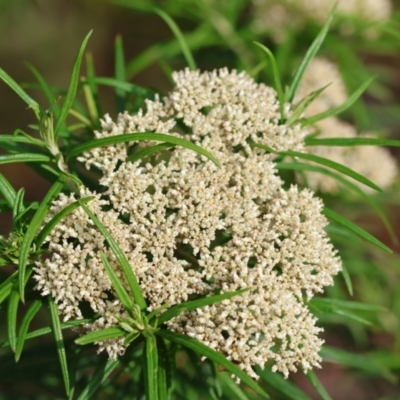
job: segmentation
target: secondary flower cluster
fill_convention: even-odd
[[[222,69],[212,72],[184,71],[172,74],[176,86],[163,100],[147,101],[146,110],[133,115],[120,114],[116,123],[106,116],[100,132],[94,132],[97,138],[136,132],[161,132],[189,139],[211,152],[221,163],[220,169],[203,156],[182,147],[175,147],[139,161],[128,162],[129,155],[155,143],[131,143],[98,148],[84,154],[81,159],[89,169],[93,166],[103,171],[100,183],[104,189],[101,193],[92,193],[87,189],[82,190],[81,196],[93,195],[94,199],[88,205],[110,232],[126,255],[147,301],[149,312],[163,304],[178,304],[194,296],[249,288],[244,294],[191,312],[186,312],[168,322],[168,328],[192,336],[225,355],[251,376],[257,377],[252,368],[270,361],[286,376],[300,366],[305,370],[319,365],[321,341],[315,317],[308,311],[307,302],[325,286],[333,284],[333,277],[342,266],[324,231],[327,221],[321,213],[322,203],[310,190],[299,190],[295,185],[285,191],[271,155],[251,146],[251,141],[265,144],[278,150],[302,150],[305,131],[298,126],[290,127],[279,124],[279,107],[275,91],[262,84],[257,84],[246,74]],[[100,258],[100,251],[105,252],[117,274],[122,278],[122,272],[101,235],[82,209],[77,209],[56,227],[47,239],[52,257],[38,263],[34,274],[41,294],[53,296],[64,319],[82,318],[81,306],[85,302],[101,316],[96,322],[83,326],[86,332],[117,325],[117,317],[125,317],[125,313],[113,290]],[[106,350],[113,359],[124,352],[123,340],[113,339],[99,343],[99,350]],[[49,218],[75,200],[75,196],[62,195],[53,204]]]
[[[368,36],[376,36],[377,32],[373,25],[384,22],[389,19],[392,12],[392,5],[390,0],[326,0],[322,1],[318,0],[253,0],[254,6],[254,26],[260,32],[270,31],[277,40],[282,39],[287,26],[295,27],[302,29],[305,24],[310,21],[322,26],[336,4],[336,9],[337,21],[343,34],[353,33],[355,24],[358,24],[367,28],[364,33]]]
[[[387,149],[373,146],[341,147],[319,146],[306,148],[309,153],[330,159],[354,170],[375,183],[383,189],[390,187],[399,172],[395,159]],[[310,63],[302,81],[295,101],[299,101],[304,97],[328,84],[330,85],[310,104],[305,113],[306,116],[312,116],[343,104],[348,96],[337,66],[325,58],[316,58]],[[331,117],[317,123],[315,128],[319,138],[332,138],[377,137],[372,133],[365,133],[359,134],[354,126],[335,117]],[[308,184],[312,189],[319,189],[324,192],[337,193],[340,184],[337,180],[317,173],[306,172]],[[363,190],[368,191],[374,190],[356,181],[352,181],[356,184],[361,186]]]

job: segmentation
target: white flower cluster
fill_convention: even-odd
[[[369,28],[364,32],[368,36],[376,36],[376,31],[372,25],[383,22],[390,18],[392,11],[392,5],[390,0],[284,0],[253,0],[254,8],[254,26],[260,32],[271,32],[277,40],[283,39],[284,32],[288,26],[302,28],[308,21],[312,21],[317,24],[322,26],[328,17],[334,6],[337,5],[336,14],[342,23],[340,27],[343,34],[348,34],[354,31],[353,21],[357,21]]]
[[[391,186],[398,173],[398,168],[394,158],[387,149],[373,146],[342,147],[320,146],[313,146],[306,149],[309,153],[326,158],[344,165],[366,177],[384,189]],[[348,95],[336,65],[325,58],[316,58],[310,64],[299,87],[295,102],[299,101],[304,97],[330,83],[328,87],[310,104],[305,113],[306,116],[312,116],[343,104],[347,99]],[[372,133],[358,134],[355,127],[335,117],[330,117],[317,123],[315,127],[319,138],[332,138],[377,137]],[[306,172],[307,181],[309,186],[314,189],[319,189],[324,192],[337,193],[340,184],[337,180],[318,173]],[[374,190],[354,180],[351,180],[368,192]]]
[[[167,323],[168,328],[192,336],[225,355],[256,379],[252,366],[273,360],[275,371],[281,371],[286,376],[300,366],[305,370],[319,365],[322,340],[317,337],[321,329],[315,326],[316,319],[307,309],[307,302],[325,286],[333,284],[333,277],[342,266],[324,231],[327,221],[321,213],[322,203],[310,190],[299,191],[295,185],[285,192],[270,155],[249,145],[249,139],[281,150],[302,148],[304,133],[298,126],[292,128],[279,124],[279,109],[276,94],[271,88],[255,82],[245,74],[222,70],[202,73],[185,71],[173,74],[175,88],[163,100],[147,101],[147,110],[134,115],[120,114],[115,124],[107,115],[102,123],[103,131],[94,133],[98,138],[137,132],[162,132],[189,139],[205,148],[219,159],[221,168],[195,152],[179,147],[162,152],[140,161],[130,162],[125,160],[131,152],[150,144],[122,144],[99,148],[84,154],[81,159],[88,167],[95,166],[104,173],[99,183],[105,188],[101,194],[91,193],[85,188],[80,196],[94,195],[94,199],[88,205],[110,232],[126,255],[138,280],[150,311],[166,303],[173,306],[195,296],[248,288],[244,294],[191,312],[185,312]],[[84,302],[101,315],[97,321],[84,327],[87,332],[113,326],[125,313],[115,295],[100,258],[100,251],[105,252],[117,274],[122,278],[122,273],[104,239],[82,209],[77,209],[59,224],[47,238],[52,257],[40,262],[34,270],[38,288],[44,295],[53,295],[64,319],[82,318],[81,307]],[[100,351],[105,349],[113,359],[125,350],[122,339],[99,342]],[[75,200],[75,196],[62,196],[53,204],[49,218]]]

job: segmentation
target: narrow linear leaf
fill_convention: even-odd
[[[159,326],[165,322],[177,316],[183,312],[192,310],[217,303],[218,302],[240,295],[249,290],[250,289],[245,288],[237,291],[224,293],[203,298],[178,304],[172,307],[160,315],[157,319],[157,326]]]
[[[148,133],[137,133],[117,135],[104,138],[91,140],[76,146],[72,148],[67,157],[68,160],[86,151],[99,147],[113,145],[119,143],[138,141],[150,141],[148,140],[165,142],[181,146],[194,151],[206,157],[219,167],[221,167],[217,159],[209,152],[201,147],[196,145],[190,141],[165,134],[159,133]]]
[[[92,400],[97,390],[101,385],[107,378],[120,364],[119,360],[108,360],[99,366],[94,374],[91,378],[88,384],[81,393],[77,400]]]
[[[181,48],[183,54],[190,69],[193,71],[197,69],[197,67],[193,57],[184,37],[178,26],[172,18],[167,14],[163,11],[155,7],[155,12],[165,21],[172,31],[178,41]]]
[[[371,357],[365,355],[353,353],[337,348],[330,347],[324,345],[320,353],[321,356],[325,362],[331,362],[339,364],[345,366],[359,369],[375,376],[377,375],[382,377],[393,383],[397,381],[396,376],[386,367],[381,365]]]
[[[21,87],[21,86],[16,83],[4,70],[0,68],[0,78],[26,103],[27,103],[30,108],[32,108],[35,113],[37,118],[39,119],[40,109],[39,104],[28,95]]]
[[[305,141],[306,146],[379,146],[396,147],[400,147],[400,140],[396,140],[375,138],[364,138],[360,137],[352,138],[339,138],[325,138],[321,139],[315,138],[306,138]]]
[[[14,204],[12,212],[13,219],[15,219],[18,214],[24,210],[24,206],[23,202],[25,193],[25,191],[22,187],[17,193],[16,195]]]
[[[45,147],[46,145],[43,141],[36,139],[32,137],[20,136],[19,134],[18,136],[14,134],[15,135],[0,135],[0,142],[4,142],[8,143],[11,142],[26,143],[38,145],[42,147]]]
[[[23,320],[22,320],[18,335],[16,346],[15,357],[16,362],[18,361],[21,355],[26,338],[30,323],[34,317],[36,315],[43,305],[42,300],[35,300],[31,305],[24,316]]]
[[[38,337],[48,334],[52,332],[52,327],[48,326],[36,330],[29,333],[25,336],[25,340],[27,340]],[[87,323],[89,323],[93,322],[93,319],[83,319],[79,320],[69,321],[61,324],[61,330],[68,329]],[[9,340],[4,342],[0,343],[0,348],[4,348],[10,346]],[[18,341],[18,336],[17,339]]]
[[[353,297],[353,287],[351,278],[347,269],[345,265],[342,262],[342,268],[341,272],[346,285],[348,291],[351,297],[352,295]]]
[[[45,225],[37,236],[35,240],[36,247],[39,248],[41,247],[46,238],[59,222],[65,217],[70,214],[82,204],[86,204],[94,198],[91,195],[90,197],[86,197],[78,200],[70,204],[59,212]]]
[[[380,218],[384,224],[394,243],[397,243],[397,238],[392,225],[389,220],[385,213],[374,198],[363,191],[360,187],[346,179],[341,175],[327,169],[313,165],[296,162],[297,163],[289,163],[281,162],[276,164],[278,170],[284,169],[293,170],[306,171],[310,171],[324,174],[333,178],[361,196],[364,200],[368,202]]]
[[[100,118],[97,112],[96,103],[90,86],[86,85],[83,85],[83,91],[89,116],[90,116],[90,122],[89,126],[93,126],[94,127],[99,125],[99,122]]]
[[[332,311],[333,313],[354,321],[367,326],[371,326],[372,322],[371,321],[359,316],[359,315],[353,312],[347,310],[341,309],[337,309],[335,306]]]
[[[87,80],[82,79],[84,83],[87,83],[90,89],[91,94],[94,101],[95,109],[96,111],[92,113],[92,119],[97,114],[97,118],[96,122],[99,123],[99,116],[103,115],[100,102],[99,96],[96,79],[96,74],[92,54],[88,52],[86,59],[86,66]]]
[[[0,156],[0,164],[4,164],[18,162],[50,162],[51,158],[48,156],[42,154],[32,153],[19,153],[21,154],[1,155]]]
[[[12,208],[14,204],[16,195],[16,191],[13,187],[4,176],[4,175],[0,173],[0,191],[4,197],[8,205]]]
[[[102,261],[107,273],[110,280],[119,300],[124,307],[127,312],[130,313],[132,306],[132,301],[125,289],[122,283],[115,273],[110,264],[105,254],[102,251],[100,254]]]
[[[55,341],[62,374],[65,387],[66,395],[69,396],[70,392],[70,381],[68,369],[66,353],[64,343],[61,326],[58,313],[57,307],[52,297],[50,295],[48,298],[52,329]]]
[[[125,160],[131,162],[133,163],[141,159],[152,155],[156,153],[167,149],[173,146],[172,144],[168,143],[162,143],[157,145],[145,148],[145,149],[138,151],[131,155]]]
[[[170,395],[169,390],[171,386],[171,379],[169,371],[168,373],[169,363],[169,358],[167,349],[164,340],[160,337],[156,337],[158,352],[158,370],[157,374],[158,392],[158,400],[170,400]]]
[[[308,66],[311,62],[319,50],[328,32],[333,19],[333,15],[335,10],[335,7],[331,12],[324,25],[319,33],[312,43],[300,65],[296,72],[291,85],[288,92],[288,102],[292,104],[299,85],[306,70]]]
[[[146,98],[150,98],[155,96],[155,92],[150,89],[144,88],[129,82],[117,80],[117,79],[106,77],[93,77],[93,83],[100,85],[108,86],[140,96]],[[84,83],[87,81],[83,81]]]
[[[103,341],[104,340],[116,338],[124,336],[128,333],[121,328],[116,327],[112,327],[92,332],[91,332],[75,340],[75,343],[79,345],[86,345],[91,343]]]
[[[323,386],[316,375],[313,371],[309,371],[306,375],[308,379],[317,392],[321,398],[323,400],[332,400],[332,399]]]
[[[145,347],[143,352],[144,376],[146,392],[146,399],[151,400],[158,400],[158,353],[157,344],[155,336],[151,335],[146,338],[145,343]]]
[[[308,160],[325,166],[331,168],[344,174],[378,191],[382,192],[382,189],[371,181],[360,174],[349,168],[343,165],[328,159],[318,156],[306,153],[303,153],[295,151],[288,151],[279,153],[283,156],[287,156],[296,157]],[[259,147],[257,144],[253,145]]]
[[[338,214],[326,207],[325,207],[323,212],[326,217],[344,226],[361,237],[366,240],[389,253],[393,253],[393,251],[373,236],[357,225],[342,216]]]
[[[210,348],[197,340],[176,332],[172,332],[164,329],[159,329],[155,334],[163,338],[186,347],[201,355],[206,357],[225,368],[229,372],[237,376],[241,381],[247,385],[257,393],[265,398],[269,398],[269,396],[259,387],[255,381],[251,379],[248,375],[237,366],[230,361],[226,359],[226,357]]]
[[[83,41],[76,58],[73,66],[69,88],[63,104],[58,118],[55,126],[54,133],[55,137],[57,137],[62,126],[68,115],[73,103],[74,99],[75,98],[79,80],[80,69],[81,63],[86,45],[93,31],[90,31],[86,36]]]
[[[24,301],[25,273],[31,247],[33,241],[51,205],[52,200],[59,194],[63,187],[65,177],[63,176],[56,181],[47,193],[33,217],[28,227],[20,248],[18,269],[19,289],[21,300],[23,303]]]
[[[373,312],[382,311],[386,309],[383,306],[374,304],[367,304],[359,302],[353,301],[342,300],[329,298],[314,297],[310,302],[315,303],[318,305],[323,305],[336,306],[342,308],[354,310],[368,311]]]
[[[125,64],[125,59],[123,47],[122,37],[118,34],[115,40],[115,76],[116,80],[122,81],[126,81]],[[115,93],[116,95],[117,111],[122,113],[125,109],[125,91],[120,88],[116,88]]]
[[[307,395],[288,380],[284,378],[281,374],[272,372],[270,369],[266,368],[262,369],[257,366],[255,370],[258,375],[269,385],[284,395],[286,398],[294,400],[312,400]]]
[[[40,87],[44,93],[49,103],[54,111],[54,114],[57,118],[57,116],[59,112],[59,106],[57,105],[53,90],[52,89],[47,83],[43,77],[36,68],[32,65],[28,63],[26,63],[27,68],[30,70],[35,77]]]
[[[320,121],[329,117],[335,116],[341,113],[353,105],[359,98],[364,92],[370,84],[375,78],[375,75],[366,81],[354,92],[352,94],[343,104],[337,107],[332,108],[322,113],[312,116],[303,120],[303,126],[310,125],[314,124]]]
[[[284,94],[279,73],[279,70],[274,56],[272,52],[266,47],[260,43],[256,42],[252,42],[264,51],[267,55],[269,59],[271,65],[272,73],[275,85],[276,90],[278,95],[280,110],[281,119],[284,120],[285,118],[284,107],[285,101]]]
[[[18,272],[16,271],[0,284],[0,304],[9,296],[13,287],[13,286],[17,279],[17,276]]]
[[[15,353],[16,349],[17,337],[17,321],[18,307],[20,299],[17,282],[15,282],[10,293],[8,302],[7,315],[7,326],[8,340],[10,344],[11,350]]]
[[[232,398],[233,400],[233,398],[237,400],[249,400],[249,398],[245,393],[233,380],[227,373],[223,372],[219,373],[219,378],[225,387],[224,388],[223,392]]]
[[[136,303],[138,304],[141,310],[144,310],[147,306],[146,302],[142,294],[141,289],[136,278],[132,269],[124,253],[105,227],[100,221],[89,209],[85,204],[81,204],[82,207],[105,238],[107,242],[113,251],[119,264],[120,264],[130,287],[131,291]]]

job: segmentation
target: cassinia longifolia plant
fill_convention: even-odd
[[[13,225],[9,236],[1,238],[0,264],[15,267],[0,284],[0,302],[7,303],[7,342],[19,360],[26,340],[53,331],[67,395],[73,399],[79,387],[79,367],[72,368],[68,354],[72,345],[83,360],[81,345],[96,346],[97,352],[106,352],[109,360],[94,372],[93,380],[80,392],[79,399],[91,398],[106,378],[115,371],[130,371],[128,375],[134,384],[130,398],[158,400],[192,397],[174,362],[178,350],[201,357],[200,372],[207,365],[213,369],[214,384],[204,382],[204,390],[213,398],[267,398],[260,376],[275,389],[299,399],[306,396],[287,379],[290,372],[303,371],[323,398],[329,398],[311,369],[320,367],[322,340],[317,315],[327,311],[357,318],[348,310],[360,304],[315,296],[334,284],[333,277],[342,271],[347,284],[351,284],[338,252],[330,241],[328,219],[389,252],[388,248],[364,230],[328,208],[313,190],[336,192],[341,184],[363,193],[391,186],[398,170],[387,150],[353,145],[400,145],[396,142],[375,139],[370,132],[358,137],[356,128],[335,116],[355,102],[370,82],[365,83],[349,97],[336,66],[325,58],[314,58],[328,30],[331,16],[310,48],[287,89],[283,90],[273,54],[259,43],[271,66],[275,89],[252,78],[247,72],[224,68],[208,71],[188,68],[172,73],[173,88],[163,96],[123,80],[122,43],[117,39],[117,79],[96,77],[90,57],[82,86],[88,110],[76,105],[81,62],[89,35],[85,39],[74,65],[70,86],[61,105],[37,71],[32,69],[53,106],[46,111],[1,69],[0,77],[33,109],[38,120],[39,139],[20,130],[0,138],[8,153],[0,156],[0,163],[29,162],[53,184],[41,203],[26,205],[23,190],[16,192],[4,176],[0,175],[1,208],[12,211]],[[130,90],[141,102],[141,108],[122,109],[114,121],[107,113],[100,118],[97,93],[99,83],[114,86],[118,97]],[[29,331],[31,321],[47,302],[52,326]],[[70,327],[75,333],[75,344],[65,347],[62,330]],[[292,169],[300,185],[287,183],[280,171]],[[29,304],[17,330],[17,314],[23,302]],[[307,2],[283,2],[308,12]],[[353,2],[339,3],[338,12],[358,12],[346,6]],[[69,125],[68,114],[78,118],[79,124]],[[183,49],[191,65],[193,60],[183,41]],[[379,171],[367,162],[379,159]],[[248,386],[237,387],[232,378]],[[226,372],[216,372],[219,364]],[[89,358],[95,366],[97,356]]]

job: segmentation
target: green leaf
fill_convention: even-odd
[[[334,348],[329,346],[324,345],[320,353],[321,356],[325,362],[331,362],[342,365],[358,369],[369,373],[373,376],[377,375],[382,377],[393,383],[397,380],[395,375],[387,368],[381,365],[370,357],[366,355],[352,353],[338,348]]]
[[[326,391],[316,375],[313,371],[309,371],[306,375],[312,385],[320,396],[322,400],[332,400],[332,399]]]
[[[76,209],[81,206],[82,203],[85,204],[92,200],[94,197],[91,196],[89,197],[82,198],[70,204],[59,212],[45,225],[37,236],[35,240],[36,248],[40,248],[46,238],[59,222],[65,217],[70,214]]]
[[[4,175],[0,173],[0,191],[4,197],[10,207],[13,208],[16,196],[16,192],[14,188],[13,187],[4,176]]]
[[[117,35],[115,42],[115,76],[116,80],[121,81],[126,81],[125,64],[125,59],[123,47],[122,38],[120,35]],[[117,111],[121,113],[125,110],[125,91],[120,88],[116,88],[115,93],[116,95]]]
[[[104,340],[116,338],[124,336],[128,333],[121,328],[115,327],[107,328],[89,333],[75,340],[75,343],[79,345],[86,345],[91,343],[103,341]]]
[[[351,231],[355,233],[364,239],[375,245],[380,248],[390,253],[394,252],[373,236],[358,226],[342,216],[338,214],[326,207],[325,207],[323,212],[326,217],[344,226]]]
[[[360,174],[349,168],[343,165],[323,157],[318,156],[306,153],[303,153],[295,151],[287,151],[279,153],[283,156],[287,156],[296,157],[308,160],[325,166],[331,168],[344,174],[378,191],[382,191],[378,186],[371,181]],[[260,146],[262,145],[254,144],[254,146],[263,148]]]
[[[19,153],[21,154],[1,155],[0,156],[0,164],[4,164],[18,162],[49,162],[52,160],[49,156],[41,154],[31,153]]]
[[[190,69],[193,71],[197,69],[197,67],[188,45],[183,35],[178,26],[170,16],[160,9],[155,8],[155,12],[165,21],[172,31],[178,41],[181,48],[183,54]]]
[[[26,338],[27,333],[31,322],[35,315],[36,315],[43,305],[42,300],[35,300],[25,314],[20,327],[19,331],[16,345],[15,358],[16,362],[18,361],[21,355]]]
[[[17,278],[17,276],[18,272],[16,271],[0,284],[0,304],[9,296],[12,290],[14,284]]]
[[[285,102],[284,94],[280,78],[280,76],[277,64],[274,56],[272,52],[266,47],[260,43],[256,42],[252,42],[257,46],[260,47],[267,55],[269,59],[271,65],[272,73],[278,97],[280,109],[281,120],[284,120],[285,118],[284,106]]]
[[[76,156],[81,153],[99,147],[113,145],[119,143],[137,141],[150,141],[148,140],[165,142],[181,146],[194,151],[206,157],[213,162],[216,166],[220,167],[218,160],[209,152],[201,147],[196,145],[189,141],[169,135],[160,133],[137,133],[116,135],[104,138],[91,140],[76,146],[70,150],[67,158],[69,159]]]
[[[365,138],[361,137],[351,138],[339,138],[325,138],[321,139],[313,138],[306,138],[305,141],[306,146],[379,146],[396,147],[400,147],[400,140],[395,140],[376,138]]]
[[[116,79],[107,77],[93,77],[93,83],[100,85],[110,86],[136,95],[141,97],[148,98],[154,97],[155,92],[150,89],[147,89],[129,82],[124,81],[120,81]]]
[[[86,66],[87,80],[82,79],[83,82],[88,84],[88,86],[90,89],[91,96],[94,102],[94,106],[92,112],[90,113],[95,127],[100,125],[99,116],[103,115],[100,103],[98,90],[96,81],[96,76],[93,59],[92,55],[88,52],[86,59]]]
[[[104,266],[112,284],[112,286],[116,293],[118,298],[125,309],[130,314],[132,307],[132,301],[125,289],[122,283],[115,273],[110,264],[105,254],[101,251],[100,255]]]
[[[65,177],[63,176],[56,181],[47,193],[45,197],[36,211],[28,227],[25,235],[21,244],[19,255],[18,275],[19,283],[19,289],[21,300],[24,303],[24,295],[25,277],[26,265],[27,265],[32,243],[40,227],[50,208],[52,200],[59,194],[63,187]]]
[[[341,272],[346,285],[348,291],[351,297],[352,295],[353,297],[353,288],[351,278],[347,269],[345,265],[342,262],[342,268]]]
[[[294,400],[312,400],[307,395],[288,380],[284,378],[281,374],[272,372],[268,367],[261,369],[258,365],[255,369],[256,373],[270,386],[278,391],[283,394],[286,398]]]
[[[81,393],[77,400],[92,400],[97,390],[100,386],[115,369],[119,366],[120,362],[119,360],[108,360],[105,362],[101,363],[98,367],[96,371],[89,381],[88,385],[85,388]]]
[[[32,108],[35,113],[36,116],[39,120],[40,109],[39,104],[28,95],[21,87],[21,86],[16,83],[4,70],[0,68],[0,78],[26,103],[27,103],[30,108]]]
[[[61,326],[58,313],[57,307],[52,297],[48,295],[49,306],[51,321],[52,329],[55,341],[61,369],[62,374],[65,387],[66,395],[69,396],[70,392],[70,381],[67,362],[67,358],[64,343]]]
[[[346,309],[355,310],[375,312],[385,310],[385,307],[381,306],[381,305],[361,303],[361,302],[343,300],[328,298],[315,297],[310,301],[318,306],[321,305],[325,305],[338,307]]]
[[[158,394],[158,400],[170,400],[170,390],[169,390],[171,386],[170,371],[168,371],[169,365],[169,358],[167,349],[165,343],[163,339],[159,337],[156,338],[157,343],[158,353],[158,370],[157,374]]]
[[[145,347],[143,353],[144,377],[146,392],[146,399],[151,400],[158,400],[158,384],[157,380],[158,376],[158,353],[157,344],[155,336],[151,335],[145,338]]]
[[[287,101],[292,104],[299,85],[306,70],[308,66],[317,53],[321,46],[328,32],[333,19],[334,9],[333,9],[321,30],[311,45],[306,54],[295,74],[295,75],[289,89]]]
[[[222,294],[215,295],[191,301],[184,302],[176,305],[172,307],[157,317],[157,327],[169,320],[177,316],[183,312],[197,309],[205,306],[214,304],[223,300],[229,299],[235,296],[240,295],[249,290],[248,288]]]
[[[179,344],[192,350],[199,354],[206,357],[225,368],[229,372],[237,376],[241,381],[247,385],[257,393],[265,398],[269,398],[269,396],[259,387],[255,381],[251,379],[248,375],[237,366],[230,361],[226,359],[226,357],[200,342],[183,334],[162,329],[159,329],[155,334],[162,337],[167,340]]]
[[[56,123],[54,133],[56,138],[59,134],[60,130],[68,115],[73,103],[74,99],[75,98],[79,80],[80,69],[81,63],[86,45],[93,31],[90,31],[86,36],[81,46],[73,66],[69,88],[66,96]]]
[[[57,104],[56,105],[56,100],[52,89],[47,83],[43,77],[36,68],[32,65],[28,63],[26,63],[27,68],[30,70],[37,80],[40,87],[44,93],[49,103],[52,107],[54,110],[54,114],[57,116],[59,112],[59,108]]]
[[[23,202],[25,193],[25,191],[22,187],[17,193],[16,195],[12,213],[13,219],[15,219],[17,215],[23,211],[24,210],[24,206]]]
[[[302,115],[309,105],[311,103],[331,84],[329,84],[325,86],[315,91],[314,91],[298,102],[298,103],[293,110],[291,115],[286,122],[286,124],[290,126],[294,123],[299,121],[299,119]]]
[[[172,144],[168,143],[162,143],[157,145],[145,148],[142,150],[138,151],[131,155],[125,160],[131,162],[133,162],[132,163],[156,153],[167,149],[173,146]]]
[[[359,98],[364,92],[370,84],[375,78],[374,76],[365,81],[342,105],[330,109],[322,113],[312,116],[303,120],[303,126],[310,125],[314,124],[321,120],[325,119],[329,117],[335,116],[341,113],[353,105]]]
[[[43,141],[28,136],[24,136],[16,135],[15,133],[12,135],[0,135],[0,142],[4,142],[8,143],[10,142],[27,143],[37,145],[43,147],[47,146],[46,145]],[[23,132],[19,130],[18,130],[15,132]]]
[[[359,195],[366,201],[370,204],[380,218],[384,224],[393,241],[396,242],[397,240],[396,235],[392,226],[389,220],[384,212],[375,199],[371,196],[367,194],[360,188],[355,184],[346,179],[341,175],[327,169],[313,165],[300,163],[299,162],[291,163],[287,163],[282,162],[275,164],[278,170],[284,169],[304,171],[311,171],[321,173],[325,175],[329,176],[346,186]]]
[[[140,309],[143,310],[147,307],[146,302],[142,294],[141,289],[136,278],[132,269],[125,255],[117,243],[105,227],[95,215],[90,211],[86,205],[81,204],[82,207],[88,215],[105,238],[113,251],[119,264],[120,264],[127,280],[136,303],[139,305]]]
[[[228,395],[231,399],[242,400],[249,400],[249,398],[245,393],[233,380],[228,373],[222,372],[218,374],[218,375],[224,386],[224,391],[223,389],[224,394]]]
[[[8,338],[12,351],[15,352],[16,350],[17,335],[16,332],[18,308],[19,303],[20,299],[17,282],[15,282],[12,288],[9,296],[7,312],[7,328]]]

